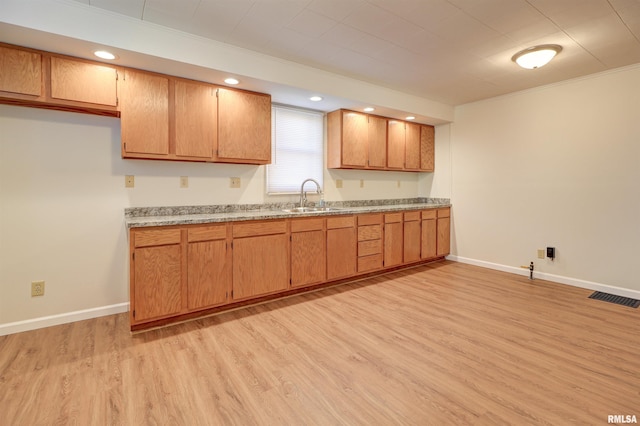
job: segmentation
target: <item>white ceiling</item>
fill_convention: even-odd
[[[640,0],[179,0],[75,0],[81,3],[156,24],[346,76],[446,104],[457,105],[640,62]],[[510,60],[512,55],[521,49],[544,43],[560,44],[564,50],[548,66],[534,70],[523,70]]]

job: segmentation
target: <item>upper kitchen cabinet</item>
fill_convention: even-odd
[[[120,97],[122,154],[123,158],[141,158],[164,159],[169,155],[169,79],[165,76],[127,69],[119,81]]]
[[[268,164],[271,160],[271,95],[221,88],[218,91],[218,133],[217,148],[214,154],[214,161],[221,162],[257,164]]]
[[[174,110],[175,124],[174,129],[175,155],[177,159],[191,159],[203,161],[212,161],[217,138],[217,86],[185,80],[174,80]]]
[[[66,104],[74,106],[116,111],[117,103],[117,68],[91,62],[53,56],[50,59],[50,76],[51,80],[50,95],[52,102],[59,104]]]
[[[420,167],[421,161],[421,125],[399,120],[388,120],[388,158],[387,165],[389,169],[411,171],[422,171]]]
[[[329,168],[376,169],[384,169],[386,165],[386,119],[380,117],[344,110],[338,110],[328,114],[327,122],[328,134],[328,156],[327,163]]]
[[[423,171],[433,172],[435,163],[435,130],[433,126],[422,125],[420,131],[420,169]]]
[[[0,45],[0,98],[32,100],[36,100],[44,96],[43,89],[43,66],[42,55],[37,52],[17,49]]]

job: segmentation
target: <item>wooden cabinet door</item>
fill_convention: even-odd
[[[419,218],[415,220],[405,220],[404,224],[403,235],[404,239],[403,244],[404,248],[403,259],[403,263],[409,263],[419,261],[421,252],[421,222]]]
[[[167,77],[127,69],[119,82],[120,86],[121,136],[124,158],[129,154],[154,154],[160,156],[169,154],[169,81]]]
[[[387,157],[387,167],[391,169],[404,169],[405,153],[405,122],[394,120],[388,120],[388,134]]]
[[[426,126],[421,126],[420,141],[420,167],[421,171],[426,171],[433,172],[435,163],[435,132],[433,126]]]
[[[267,95],[220,88],[218,92],[218,144],[216,157],[218,161],[241,162],[260,164],[268,164],[271,160],[271,98]]]
[[[399,265],[403,263],[403,253],[404,249],[403,244],[403,225],[402,221],[385,223],[384,234],[384,267],[391,267]]]
[[[133,288],[134,298],[132,308],[135,322],[177,314],[181,311],[182,306],[181,289],[181,248],[180,244],[136,248],[134,256],[134,281]]]
[[[368,116],[368,159],[367,166],[371,168],[384,169],[387,163],[387,148],[387,121],[385,118],[374,116]]]
[[[405,169],[418,171],[420,167],[421,127],[419,124],[411,123],[405,123]]]
[[[12,94],[27,95],[32,98],[42,96],[43,77],[42,64],[42,55],[38,53],[6,47],[0,46],[0,92],[8,92],[9,96]],[[5,97],[5,93],[0,96]]]
[[[437,256],[445,256],[450,254],[450,217],[439,217],[437,220]]]
[[[326,278],[326,254],[325,243],[326,245],[325,231],[321,230],[312,230],[301,232],[291,232],[291,287],[297,287],[324,282]]]
[[[421,259],[429,259],[437,257],[437,221],[435,217],[431,219],[422,219],[421,240]]]
[[[97,64],[61,58],[53,56],[51,60],[51,97],[58,100],[80,102],[115,107],[117,103],[117,72],[115,68]]]
[[[289,238],[287,234],[277,234],[233,239],[233,300],[239,300],[281,291],[287,289],[289,285]]]
[[[350,111],[342,111],[342,166],[348,166],[361,168],[365,168],[367,164],[367,152],[368,124],[367,115]]]
[[[212,160],[217,138],[217,109],[216,86],[201,84],[179,80],[175,80],[175,155],[181,157],[194,157]]]
[[[357,248],[356,231],[355,227],[347,227],[349,228],[327,229],[327,280],[331,280],[350,276],[355,274],[356,270],[357,256]]]
[[[227,241],[227,225],[215,225],[188,229],[187,270],[187,303],[189,311],[222,304],[228,301],[231,289],[231,261],[230,252]]]

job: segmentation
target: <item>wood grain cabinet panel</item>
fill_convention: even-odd
[[[416,171],[420,171],[421,135],[421,125],[414,123],[405,123],[405,170]]]
[[[211,161],[216,144],[217,136],[217,90],[215,86],[180,80],[176,80],[174,88],[175,93],[174,98],[175,136],[175,154],[179,157],[193,157]]]
[[[384,267],[392,267],[400,265],[403,263],[403,253],[404,249],[403,244],[403,230],[402,213],[392,213],[388,214],[385,214],[384,237]]]
[[[437,222],[437,256],[445,256],[450,254],[450,208],[444,208],[442,209],[438,209],[437,214],[438,215]]]
[[[397,169],[401,170],[404,169],[405,163],[405,122],[397,120],[388,120],[388,135],[387,158],[387,168],[392,169]]]
[[[149,154],[157,156],[147,158],[160,158],[169,154],[169,79],[164,76],[126,69],[123,74],[123,78],[119,82],[120,86],[121,136],[123,157],[127,157],[131,154]]]
[[[420,168],[422,171],[433,172],[435,168],[435,130],[433,126],[422,125],[421,127],[420,140]]]
[[[387,122],[386,118],[370,115],[368,117],[368,155],[367,168],[382,169],[386,168],[387,158]]]
[[[51,60],[51,97],[58,100],[67,101],[73,101],[115,107],[117,103],[117,70],[113,67],[53,56]]]
[[[187,229],[187,306],[190,311],[223,304],[227,302],[232,289],[231,274],[231,255],[227,238],[227,225],[215,225],[191,228]]]
[[[354,275],[356,273],[357,253],[357,244],[356,227],[353,225],[349,227],[327,229],[327,243],[326,247],[327,253],[327,279],[330,280],[342,278]]]
[[[262,236],[233,239],[233,300],[240,300],[285,290],[289,287],[289,236],[284,234]]]
[[[299,287],[324,282],[326,279],[326,232],[323,230],[309,230],[311,231],[291,232],[291,287]]]
[[[387,126],[385,118],[347,110],[336,110],[327,115],[327,164],[329,168],[374,169],[386,169],[386,158]]]
[[[410,263],[418,261],[421,259],[421,225],[420,212],[407,212],[404,214],[403,245],[404,249],[403,256],[403,263]]]
[[[430,259],[437,257],[437,220],[435,215],[436,211],[431,209],[426,216],[424,211],[421,228],[421,257],[423,260]]]
[[[3,97],[14,97],[11,95],[27,95],[28,97],[35,98],[42,96],[43,77],[42,62],[42,55],[38,53],[29,51],[0,46],[0,92],[8,92],[5,94],[0,94]]]
[[[181,247],[178,243],[172,245],[144,247],[135,250],[134,269],[133,314],[135,322],[142,322],[146,320],[178,314],[182,309],[181,286]]]
[[[269,95],[221,88],[218,91],[218,143],[215,161],[260,164],[266,164],[271,162],[271,99]]]

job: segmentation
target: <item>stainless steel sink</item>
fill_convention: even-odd
[[[336,211],[340,210],[340,209],[332,207],[297,207],[289,209],[285,209],[282,211],[289,213],[316,213]]]

